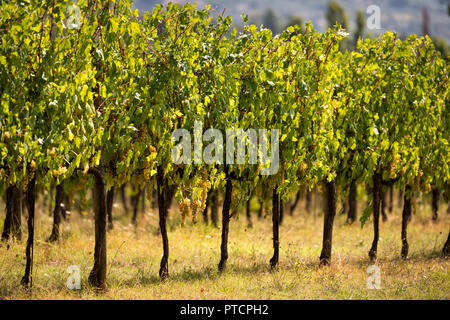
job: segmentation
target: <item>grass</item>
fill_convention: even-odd
[[[319,199],[315,201],[315,212],[308,214],[304,212],[304,204],[300,203],[293,217],[287,215],[280,229],[280,265],[277,271],[270,271],[269,260],[272,255],[271,217],[260,219],[253,217],[254,227],[249,229],[244,215],[231,220],[229,240],[229,258],[226,273],[218,274],[217,267],[220,255],[221,230],[201,223],[181,227],[175,205],[170,214],[169,233],[170,249],[169,280],[161,282],[157,276],[162,250],[162,243],[157,231],[157,211],[148,209],[146,213],[140,215],[137,228],[128,224],[130,217],[122,215],[121,207],[116,205],[115,229],[108,233],[108,288],[106,292],[98,293],[88,285],[87,279],[93,264],[94,232],[92,213],[83,217],[74,212],[70,223],[63,223],[62,238],[59,242],[52,244],[46,242],[51,230],[51,218],[40,209],[37,214],[34,256],[34,286],[32,290],[23,289],[19,283],[24,272],[25,260],[25,241],[0,244],[0,299],[450,299],[450,275],[449,260],[441,257],[441,250],[449,232],[450,218],[442,204],[438,222],[431,222],[431,209],[428,203],[419,206],[408,228],[410,255],[406,261],[400,259],[401,240],[400,236],[401,218],[401,209],[396,205],[387,222],[381,223],[377,265],[381,271],[381,289],[367,289],[368,252],[373,234],[371,221],[362,229],[358,222],[350,226],[345,224],[345,216],[337,214],[333,234],[332,266],[318,267],[322,239],[323,217],[319,211]],[[70,290],[66,288],[67,268],[71,265],[77,265],[81,267],[82,290]]]

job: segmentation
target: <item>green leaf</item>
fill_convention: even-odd
[[[360,218],[361,226],[362,229],[367,221],[369,220],[372,212],[372,205],[367,205],[363,212],[363,213]]]

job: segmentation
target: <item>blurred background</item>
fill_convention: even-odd
[[[184,0],[171,0],[178,3],[196,2],[200,9],[209,3],[218,15],[225,9],[225,15],[232,15],[234,26],[238,29],[242,28],[241,13],[248,15],[249,23],[263,25],[277,34],[290,25],[302,25],[309,20],[317,30],[323,32],[331,25],[338,23],[345,27],[350,34],[348,41],[344,44],[342,49],[353,49],[358,38],[374,37],[387,30],[397,32],[400,38],[404,38],[411,34],[424,35],[429,35],[442,54],[448,57],[450,53],[450,0],[306,0],[207,0],[188,1]],[[134,6],[141,11],[152,10],[156,4],[167,4],[169,0],[135,0]],[[379,17],[379,25],[374,29],[374,22]],[[373,5],[378,7],[379,16],[375,17],[378,13],[373,10]],[[369,20],[369,28],[366,21]]]

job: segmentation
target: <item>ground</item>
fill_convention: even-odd
[[[301,202],[293,216],[286,215],[280,230],[280,265],[277,271],[270,271],[269,260],[272,255],[271,220],[269,216],[262,219],[253,218],[253,227],[249,229],[244,214],[231,220],[229,239],[229,258],[226,273],[218,274],[217,267],[220,256],[220,229],[204,225],[201,220],[195,225],[188,223],[181,228],[177,207],[170,211],[169,239],[170,243],[169,280],[161,282],[158,277],[159,264],[162,253],[162,243],[157,231],[157,211],[148,208],[145,214],[140,214],[137,228],[128,224],[130,217],[121,214],[121,204],[115,204],[116,217],[115,228],[108,233],[108,290],[100,293],[89,287],[87,279],[93,264],[94,232],[92,213],[83,217],[73,211],[70,223],[64,222],[61,241],[51,244],[46,242],[51,230],[51,218],[45,209],[38,210],[36,225],[36,241],[34,251],[34,288],[27,291],[20,286],[25,264],[25,241],[0,244],[0,299],[450,299],[450,260],[442,258],[441,251],[449,231],[450,215],[445,213],[447,206],[442,202],[438,222],[432,222],[429,202],[418,205],[408,229],[410,252],[409,258],[405,262],[400,258],[401,240],[401,210],[396,203],[388,221],[380,224],[380,238],[377,265],[380,269],[380,289],[367,289],[367,283],[369,262],[368,255],[373,233],[370,220],[362,229],[359,222],[349,226],[345,224],[345,216],[338,213],[333,234],[333,246],[331,266],[319,267],[323,222],[319,198],[314,203],[314,212],[307,214]],[[67,267],[77,265],[81,270],[81,290],[69,290],[66,286],[68,276]],[[364,201],[359,201],[360,213],[364,208]],[[4,212],[0,212],[0,220],[4,219]]]

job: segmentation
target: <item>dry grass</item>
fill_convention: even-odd
[[[227,271],[221,275],[216,271],[220,255],[220,230],[200,223],[181,228],[176,209],[172,210],[169,230],[170,252],[169,267],[170,279],[160,283],[158,271],[162,250],[161,238],[157,233],[157,212],[150,210],[140,217],[137,229],[128,224],[129,217],[120,215],[121,207],[117,208],[116,213],[119,217],[115,224],[115,229],[108,234],[108,290],[100,294],[88,286],[87,279],[93,263],[94,233],[92,214],[84,218],[74,212],[71,223],[64,223],[62,240],[52,245],[44,241],[50,234],[51,218],[40,211],[37,218],[36,227],[34,286],[33,290],[24,290],[19,284],[25,265],[25,241],[0,246],[0,298],[7,299],[450,299],[450,276],[449,261],[442,258],[440,253],[449,229],[450,219],[442,206],[438,223],[431,222],[431,212],[429,204],[419,207],[409,226],[410,257],[405,262],[399,258],[401,245],[400,236],[401,210],[396,206],[388,221],[382,224],[377,264],[381,270],[381,290],[369,290],[366,286],[369,247],[372,239],[372,226],[370,222],[362,229],[358,223],[348,226],[343,215],[337,215],[334,230],[332,264],[328,267],[317,267],[321,248],[322,220],[316,201],[316,214],[305,214],[302,202],[294,216],[286,216],[280,231],[281,242],[280,267],[276,272],[270,271],[269,260],[272,254],[271,221],[269,217],[259,220],[254,217],[254,228],[247,228],[246,217],[232,218],[229,241],[229,258]],[[70,264],[80,266],[82,273],[82,290],[71,291],[66,288],[67,268]]]

